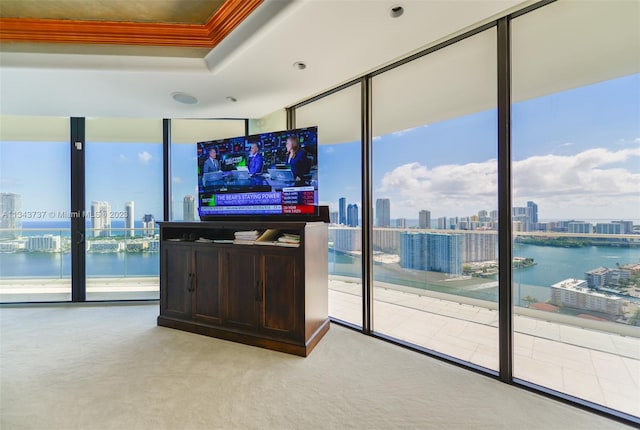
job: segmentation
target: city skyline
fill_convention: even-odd
[[[511,212],[514,231],[547,231],[562,228],[571,233],[625,234],[633,234],[633,226],[638,219],[627,220],[617,219],[600,220],[572,219],[546,220],[538,217],[538,205],[532,201],[527,201],[525,206],[513,206]],[[475,213],[448,217],[444,216],[432,217],[430,210],[423,209],[418,212],[416,218],[392,218],[388,224],[379,226],[378,219],[386,219],[393,205],[386,199],[377,199],[374,211],[374,227],[422,228],[431,229],[452,229],[473,230],[473,223],[480,227],[492,226],[497,229],[497,210],[488,211],[484,209],[477,210]],[[341,223],[338,215],[335,224],[354,226],[347,223]],[[385,213],[379,218],[378,213],[379,209]],[[347,199],[341,196],[340,201],[347,203]],[[407,223],[410,219],[414,223]],[[460,225],[464,223],[469,225]]]

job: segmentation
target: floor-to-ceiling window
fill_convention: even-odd
[[[376,76],[372,78],[373,172],[374,321],[372,326],[376,332],[494,370],[498,369],[497,290],[497,180],[496,41],[496,29],[492,28]]]
[[[319,204],[329,206],[331,223],[329,227],[329,316],[360,326],[362,325],[362,199],[360,121],[361,115],[360,98],[361,84],[355,84],[314,102],[296,109],[296,127],[318,126],[318,152]]]
[[[171,123],[171,206],[172,221],[199,221],[198,217],[197,156],[197,142],[215,140],[245,135],[245,120],[216,120],[194,119],[173,119]]]
[[[86,123],[85,173],[86,198],[86,300],[157,299],[159,290],[159,241],[156,221],[161,221],[163,216],[162,133],[162,120],[99,118],[87,118]]]
[[[640,216],[640,36],[638,28],[639,4],[635,2],[557,2],[512,20],[512,193],[513,253],[518,262],[513,272],[514,320],[514,377],[563,393],[640,417],[640,237],[636,231]]]
[[[500,130],[511,130],[511,177],[500,184],[503,190],[511,190],[512,207],[508,224],[513,227],[512,262],[498,268],[497,61],[497,33],[492,28],[419,57],[364,77],[371,86],[372,154],[372,194],[364,197],[373,212],[373,235],[373,285],[364,285],[373,293],[373,332],[495,371],[499,369],[497,293],[509,288],[512,300],[513,344],[502,338],[516,382],[604,406],[613,413],[636,421],[640,413],[640,277],[640,242],[638,238],[640,219],[640,47],[638,2],[581,2],[557,1],[515,15],[503,36],[510,37],[512,97],[511,118]],[[311,107],[324,101],[321,97],[297,110],[306,109],[305,126],[322,116]],[[498,285],[496,274],[511,271],[512,285]]]
[[[69,118],[0,116],[0,274],[0,302],[57,301],[67,301],[71,299],[70,261],[70,197]]]

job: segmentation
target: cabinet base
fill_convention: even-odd
[[[187,321],[176,318],[160,315],[157,320],[157,325],[208,336],[241,343],[305,357],[308,356],[320,340],[328,331],[330,327],[330,320],[326,319],[310,337],[303,343],[299,343],[292,341],[259,336],[246,333],[225,328],[217,327],[192,321]]]

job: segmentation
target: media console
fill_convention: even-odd
[[[187,331],[303,356],[307,356],[329,328],[328,309],[328,235],[327,224],[320,222],[288,221],[212,221],[208,222],[160,222],[160,314],[157,320],[158,325]],[[276,228],[278,232],[300,236],[299,247],[232,243],[236,232],[256,230],[260,232]]]

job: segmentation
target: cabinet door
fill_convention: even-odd
[[[298,287],[302,284],[299,279],[301,270],[298,266],[299,260],[296,253],[292,250],[282,250],[282,252],[265,253],[263,257],[264,283],[264,298],[262,304],[262,318],[261,325],[263,330],[274,336],[297,337],[303,337],[300,321],[304,308],[304,303],[303,291]]]
[[[221,323],[220,289],[221,282],[220,275],[220,249],[209,245],[194,245],[195,271],[195,287],[192,298],[193,302],[193,318],[208,323],[217,325]]]
[[[250,246],[245,247],[237,246],[239,248],[227,251],[225,264],[227,269],[226,303],[227,307],[225,322],[226,325],[241,327],[256,327],[259,321],[257,313],[259,308],[257,304],[261,299],[259,264],[258,254],[252,250]]]
[[[181,318],[190,318],[191,312],[191,293],[189,290],[191,285],[193,274],[192,275],[191,247],[187,245],[180,245],[163,243],[162,260],[161,266],[162,268],[161,278],[162,282],[161,289],[161,313],[164,314]]]

